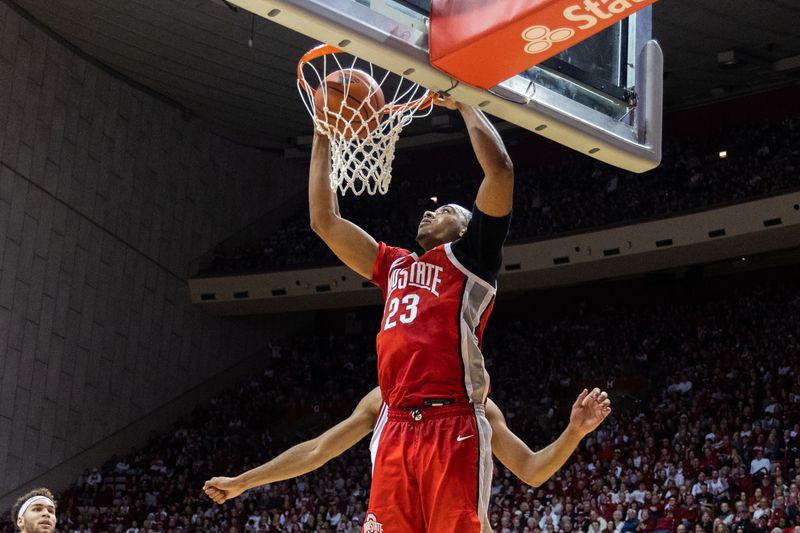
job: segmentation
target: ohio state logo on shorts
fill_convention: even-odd
[[[378,522],[376,516],[372,513],[368,513],[365,519],[363,529],[363,533],[382,533],[382,523]]]

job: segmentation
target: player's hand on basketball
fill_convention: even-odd
[[[598,388],[594,388],[591,392],[584,388],[571,408],[570,423],[571,428],[578,432],[583,436],[595,430],[611,412],[611,402],[606,392],[602,391]]]
[[[438,106],[448,108],[446,109],[454,110],[458,109],[458,104],[453,98],[445,96],[438,95],[433,98],[433,103]]]
[[[215,477],[205,482],[203,489],[207,496],[216,503],[221,504],[240,495],[246,489],[239,484],[236,478],[224,477]]]
[[[327,143],[329,142],[328,133],[326,130],[324,125],[320,124],[316,124],[314,128],[314,142]]]

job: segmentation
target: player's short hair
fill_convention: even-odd
[[[13,523],[16,524],[17,519],[17,515],[22,505],[29,499],[36,496],[44,496],[55,502],[55,497],[49,489],[45,488],[38,488],[32,490],[18,498],[11,507],[11,518]]]
[[[451,203],[449,206],[453,207],[456,212],[457,212],[464,222],[464,226],[467,227],[472,217],[472,212],[459,204]]]

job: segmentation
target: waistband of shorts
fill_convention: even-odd
[[[479,411],[483,411],[484,407],[482,404],[478,404],[466,402],[438,406],[424,407],[388,407],[388,420],[394,420],[407,421],[414,420],[414,411],[422,413],[422,420],[435,419],[474,413],[477,405]]]

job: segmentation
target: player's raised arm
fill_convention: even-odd
[[[484,177],[479,189],[475,202],[478,209],[485,214],[496,217],[502,217],[509,214],[512,208],[514,175],[513,165],[499,134],[485,115],[477,109],[446,98],[441,105],[453,109],[459,110],[465,122],[473,150],[484,173]]]
[[[371,236],[358,226],[340,216],[335,191],[331,190],[329,182],[330,164],[330,147],[328,139],[315,130],[309,174],[309,211],[311,228],[323,240],[339,259],[354,271],[367,279],[372,279],[373,267],[378,255],[378,244]]]
[[[317,469],[356,444],[373,429],[382,401],[380,390],[376,387],[361,400],[349,417],[314,439],[298,444],[266,463],[234,477],[214,477],[204,483],[203,491],[214,501],[220,504],[239,495],[246,490],[266,484],[296,477]]]
[[[596,388],[590,392],[586,390],[582,391],[572,408],[569,424],[557,440],[538,452],[534,452],[507,427],[503,414],[494,402],[488,400],[486,408],[487,418],[492,426],[492,451],[499,461],[524,482],[535,487],[540,486],[562,467],[584,437],[599,426],[611,411],[610,402],[606,393]]]

